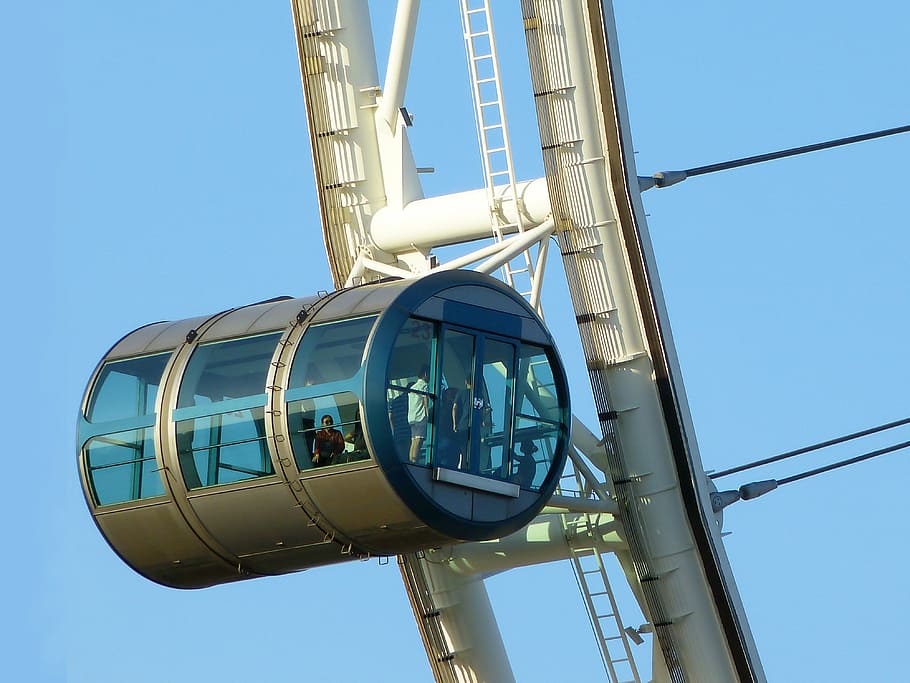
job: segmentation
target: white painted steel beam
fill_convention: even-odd
[[[487,274],[493,273],[505,263],[512,259],[518,254],[531,248],[535,243],[547,239],[553,232],[555,225],[551,218],[534,228],[518,234],[506,241],[501,243],[502,248],[501,252],[491,257],[476,267],[476,271]]]
[[[377,110],[377,119],[385,122],[392,130],[397,126],[400,108],[404,106],[404,99],[416,29],[420,0],[398,0],[396,14],[381,102]]]
[[[444,558],[410,555],[400,559],[400,567],[434,676],[437,683],[474,683],[491,682],[514,683],[514,676],[482,577],[478,574],[459,571]]]
[[[631,551],[637,559],[639,594],[643,595],[675,680],[706,681],[760,681],[765,680],[714,521],[704,485],[693,480],[704,478],[678,370],[638,192],[611,8],[593,0],[534,0],[523,7],[539,105],[544,111],[540,123],[554,215],[558,223],[570,288],[601,417],[601,425],[610,442],[607,457]]]
[[[392,253],[416,249],[427,250],[436,247],[467,242],[492,237],[492,227],[489,200],[485,189],[464,192],[412,201],[399,210],[391,207],[380,209],[372,219],[370,235],[372,243],[384,251]],[[540,225],[550,213],[549,196],[544,178],[517,183],[517,191],[526,226]],[[503,211],[508,222],[517,224],[519,220],[514,202],[503,204]],[[497,197],[506,192],[509,188],[496,188]]]

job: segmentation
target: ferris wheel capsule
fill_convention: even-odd
[[[149,579],[172,587],[197,588],[257,576],[281,574],[366,556],[398,554],[445,544],[498,538],[521,529],[539,512],[555,488],[567,454],[571,416],[565,372],[552,338],[535,311],[516,293],[491,277],[471,272],[449,270],[420,278],[360,286],[310,298],[273,300],[204,317],[147,325],[125,336],[102,358],[85,391],[79,425],[79,467],[88,507],[107,542],[128,565]]]

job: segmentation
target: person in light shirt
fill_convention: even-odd
[[[409,451],[409,462],[416,462],[419,454],[427,435],[429,408],[428,385],[429,367],[425,364],[419,372],[417,380],[411,385],[408,395],[408,421],[411,432],[411,439]]]

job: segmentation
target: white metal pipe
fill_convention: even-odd
[[[345,288],[353,286],[355,284],[355,280],[362,277],[365,269],[364,264],[364,254],[362,251],[358,256],[344,284]]]
[[[510,241],[493,243],[447,262],[439,266],[437,270],[453,270],[461,268],[477,262],[494,254],[498,254],[511,245]],[[541,243],[542,247],[549,243],[542,240]],[[545,268],[545,262],[539,266]]]
[[[549,239],[540,240],[540,245],[538,253],[537,261],[534,267],[534,276],[533,276],[531,293],[529,301],[530,305],[543,317],[543,311],[541,305],[541,297],[543,281],[543,277],[546,267],[549,244]]]
[[[371,240],[378,248],[390,253],[399,253],[416,249],[428,250],[436,247],[482,239],[493,235],[489,202],[485,188],[413,201],[400,210],[390,206],[376,211],[371,223]],[[549,195],[544,178],[518,183],[516,187],[526,225],[537,225],[544,221],[550,213]],[[519,217],[513,202],[504,202],[505,219],[511,223],[518,223]],[[507,187],[498,187],[495,192],[498,197],[509,191]]]
[[[378,273],[394,277],[408,278],[416,276],[414,272],[397,267],[392,265],[379,262],[365,257],[362,262],[365,269],[368,269]]]
[[[420,0],[398,0],[382,97],[378,111],[378,117],[387,123],[392,130],[396,127],[399,110],[403,105],[414,41]]]
[[[504,243],[497,242],[478,249],[467,254],[447,262],[439,266],[438,270],[455,270],[479,261],[501,251],[505,248]]]
[[[497,269],[523,251],[531,247],[534,243],[548,238],[555,228],[555,223],[551,217],[542,224],[517,236],[512,237],[508,242],[508,246],[500,253],[492,257],[475,268],[477,272],[489,274]]]

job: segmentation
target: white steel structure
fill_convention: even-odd
[[[434,269],[473,267],[489,274],[502,267],[505,279],[539,308],[548,241],[554,235],[561,251],[600,424],[594,430],[575,422],[572,453],[573,471],[543,514],[523,531],[498,541],[464,545],[398,558],[436,681],[510,681],[513,676],[484,586],[483,577],[519,566],[562,559],[572,560],[611,681],[640,680],[601,557],[615,551],[654,636],[654,681],[764,681],[764,675],[725,554],[694,435],[652,255],[632,157],[612,8],[595,0],[521,0],[545,178],[517,183],[499,81],[494,31],[487,0],[460,0],[485,181],[483,188],[450,196],[424,197],[406,132],[412,121],[403,103],[418,16],[418,0],[399,1],[385,78],[379,79],[366,0],[292,0],[322,223],[331,272],[337,287],[389,277],[418,277]],[[438,264],[433,248],[476,241],[470,254]],[[583,400],[585,388],[575,386],[575,400]]]

